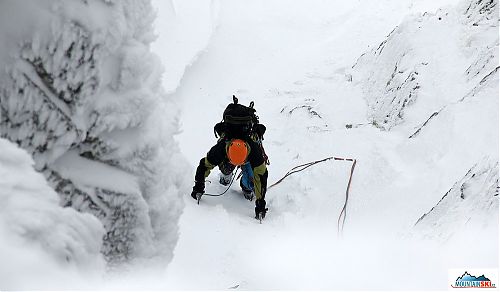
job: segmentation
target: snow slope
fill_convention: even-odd
[[[149,1],[107,0],[32,1],[28,8],[19,1],[0,1],[0,66],[6,70],[0,71],[0,135],[17,143],[34,157],[35,169],[42,171],[46,179],[34,172],[27,154],[0,138],[0,171],[11,175],[0,176],[0,195],[9,203],[0,208],[0,256],[13,264],[0,269],[1,290],[42,288],[267,290],[272,289],[446,289],[449,268],[498,268],[498,2],[475,0],[395,0],[363,1],[319,0],[298,1],[266,0],[176,1],[154,2],[160,9],[156,33],[165,35],[153,47],[160,59],[150,53],[154,12]],[[213,128],[234,93],[246,104],[254,100],[260,119],[268,128],[264,144],[270,158],[269,183],[275,182],[294,166],[331,156],[357,158],[343,232],[337,231],[337,220],[344,202],[351,162],[326,161],[288,178],[267,192],[269,214],[262,225],[253,219],[253,204],[244,199],[236,183],[224,197],[203,197],[199,206],[190,198],[188,186],[198,162],[215,142]],[[127,273],[104,274],[100,248],[109,264],[127,262]],[[222,192],[215,169],[209,178],[207,192]],[[172,260],[166,270],[157,270],[156,266]],[[161,80],[160,58],[167,67]],[[58,201],[46,181],[60,196]],[[474,253],[462,252],[473,247]]]
[[[462,179],[456,183],[430,211],[422,216],[416,223],[417,229],[425,229],[418,232],[430,237],[440,237],[444,240],[449,240],[449,237],[456,235],[463,228],[467,229],[467,234],[480,234],[485,233],[483,229],[491,230],[494,234],[498,232],[496,224],[491,224],[498,221],[498,161],[493,161],[485,159],[470,169]]]
[[[405,191],[419,197],[429,194],[444,194],[472,168],[486,158],[498,162],[498,111],[494,110],[498,108],[498,4],[490,1],[462,1],[458,6],[438,10],[436,14],[425,13],[408,17],[390,33],[378,47],[362,55],[353,66],[352,80],[360,84],[368,104],[368,119],[371,124],[384,130],[391,130],[407,137],[397,147],[395,152],[403,163],[414,169],[421,168],[421,174],[411,172],[411,179],[427,183],[425,187]],[[493,197],[494,193],[489,193],[487,201],[498,205],[497,199]],[[440,229],[435,226],[436,233],[448,233],[447,228]],[[422,200],[430,204],[429,209],[436,204],[437,200]],[[497,222],[493,213],[490,221]],[[409,179],[408,174],[398,179]]]
[[[344,233],[340,238],[336,229],[351,165],[347,162],[325,162],[291,177],[268,191],[269,216],[262,226],[252,219],[253,204],[244,200],[235,185],[227,195],[217,198],[204,197],[199,206],[185,193],[186,208],[180,222],[180,239],[167,272],[167,283],[151,283],[152,287],[183,289],[417,289],[446,289],[449,269],[455,267],[498,267],[498,198],[495,193],[478,191],[498,184],[493,175],[498,157],[498,76],[474,97],[458,103],[498,64],[498,46],[497,23],[475,26],[467,15],[468,4],[482,1],[386,1],[382,3],[331,1],[285,2],[277,1],[221,1],[218,26],[206,50],[186,72],[174,96],[183,102],[182,132],[178,137],[182,151],[194,166],[215,142],[212,127],[218,121],[232,94],[236,94],[244,104],[254,100],[261,121],[269,128],[264,143],[271,161],[269,179],[272,184],[294,166],[333,155],[358,159],[351,190]],[[468,170],[486,157],[492,167],[487,182],[476,180],[470,191],[472,205],[455,202],[447,206],[461,206],[453,215],[433,214],[413,228],[419,218],[430,211],[449,189],[460,184]],[[372,127],[373,119],[384,115],[391,111],[390,127]],[[213,172],[207,192],[216,193],[225,189],[217,184],[217,171]],[[434,111],[447,108],[414,137],[410,138]],[[418,97],[398,116],[404,100],[414,89]],[[467,73],[469,65],[488,64],[474,77]],[[467,226],[455,216],[473,217],[478,224]],[[477,60],[488,51],[494,52],[490,62]],[[483,214],[481,205],[490,203],[492,212]],[[463,254],[461,250],[475,246],[475,254]],[[377,58],[381,42],[385,45],[384,54]],[[475,230],[477,237],[468,237],[469,230]],[[404,81],[418,75],[412,84]],[[145,285],[139,280],[127,285]],[[376,101],[376,97],[384,104],[375,106]],[[481,18],[481,14],[474,13],[472,18]],[[438,240],[442,234],[450,240]]]
[[[156,42],[152,43],[152,48],[161,58],[164,65],[163,86],[167,93],[173,93],[179,86],[182,78],[187,67],[191,66],[204,51],[209,42],[213,32],[217,25],[218,17],[218,0],[153,0],[152,3],[157,9],[157,17],[155,21],[155,32],[157,36]]]

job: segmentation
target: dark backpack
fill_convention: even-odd
[[[255,131],[261,138],[265,131],[265,126],[259,124],[259,119],[254,108],[253,109],[254,104],[253,100],[248,107],[238,103],[238,99],[233,94],[233,102],[227,106],[223,113],[223,120],[214,126],[214,133],[216,137],[223,136],[230,138],[242,138],[250,135]]]

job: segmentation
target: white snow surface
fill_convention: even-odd
[[[286,0],[155,1],[160,18],[155,27],[160,40],[152,46],[166,67],[161,85],[169,92],[168,103],[153,103],[159,85],[158,59],[149,59],[143,46],[134,42],[127,43],[123,57],[106,59],[100,76],[108,86],[87,103],[101,113],[96,130],[101,138],[115,147],[110,159],[120,157],[125,162],[144,141],[162,145],[160,158],[169,158],[163,167],[153,164],[165,180],[155,181],[146,205],[136,195],[127,196],[141,211],[150,208],[150,217],[140,217],[157,223],[136,229],[140,234],[158,234],[170,249],[176,243],[172,259],[166,270],[152,270],[140,261],[128,273],[89,279],[77,273],[72,287],[91,287],[100,289],[197,289],[226,290],[328,289],[329,290],[445,289],[448,287],[448,269],[477,267],[498,269],[498,1],[493,1],[493,12],[485,14],[480,9],[489,1],[421,0],[340,1],[333,0],[286,1]],[[244,199],[236,182],[224,197],[203,197],[199,205],[189,195],[185,176],[192,176],[199,161],[216,141],[212,128],[235,93],[244,104],[254,101],[261,122],[268,127],[264,142],[271,164],[269,167],[269,185],[279,179],[293,166],[331,156],[357,159],[347,209],[346,225],[341,235],[337,230],[337,220],[345,198],[351,162],[327,161],[295,174],[269,190],[266,196],[270,213],[261,225],[253,218],[253,203]],[[120,186],[99,176],[107,167],[68,151],[58,151],[48,161],[85,190],[89,185],[119,191],[126,188],[134,193],[138,182],[140,190],[152,186],[148,180],[138,181],[119,171],[108,172]],[[215,169],[207,180],[206,192],[216,193],[226,188],[218,184],[218,171]],[[14,279],[11,288],[39,286],[37,271],[22,271],[32,285],[23,286]],[[406,105],[400,116],[401,104],[417,84],[404,82],[416,74],[418,86],[414,100]],[[147,248],[149,239],[137,245],[142,256],[156,257]],[[97,27],[106,16],[86,14]],[[96,170],[95,177],[81,178],[81,169]],[[152,95],[142,95],[135,89],[143,83]],[[55,265],[46,269],[46,272],[63,276]],[[178,214],[185,205],[178,224],[169,214]],[[190,172],[178,152],[181,152],[191,164]],[[171,120],[180,108],[179,126]],[[17,38],[24,30],[6,30]],[[97,203],[101,193],[89,191]],[[381,126],[385,116],[391,117],[388,126]],[[124,25],[117,35],[130,33]],[[0,62],[11,59],[0,52]],[[158,125],[164,131],[148,131]],[[14,250],[8,236],[5,245]],[[109,2],[91,1],[93,6]],[[171,174],[173,168],[184,175]],[[128,172],[135,167],[125,163]],[[173,205],[171,199],[183,196]],[[83,126],[89,121],[76,119]],[[141,41],[149,42],[148,34]],[[144,105],[146,110],[134,111]],[[378,55],[383,42],[385,49]]]
[[[82,157],[73,151],[69,151],[54,163],[54,170],[55,170],[62,174],[63,178],[68,179],[78,184],[88,187],[96,187],[110,190],[122,193],[132,193],[136,195],[140,195],[140,188],[136,177],[122,170],[94,161]]]
[[[152,45],[152,49],[161,57],[164,65],[163,85],[167,93],[174,93],[180,84],[185,71],[188,67],[195,63],[197,59],[204,51],[209,42],[213,32],[217,28],[219,5],[218,0],[152,0],[153,5],[157,8],[157,17],[155,23],[155,32],[158,36],[156,40]]]
[[[444,240],[449,240],[458,233],[456,229],[468,229],[466,232],[472,236],[480,235],[489,231],[494,232],[496,227],[492,222],[498,222],[498,162],[492,161],[488,159],[483,159],[466,173],[464,177],[453,186],[443,197],[438,204],[420,218],[416,224],[417,229],[424,229],[417,232],[427,237],[439,237]]]
[[[101,253],[102,239],[105,231],[101,223],[92,215],[80,213],[71,208],[64,208],[60,206],[58,196],[53,189],[49,187],[43,175],[35,171],[33,167],[34,163],[28,153],[7,140],[0,138],[0,199],[2,203],[0,209],[0,256],[2,264],[0,266],[0,286],[2,290],[21,289],[48,289],[52,288],[67,289],[77,286],[90,288],[86,281],[93,282],[101,276],[104,271],[105,263],[104,258]]]
[[[498,268],[498,198],[495,191],[483,193],[481,180],[474,181],[468,201],[449,204],[457,213],[436,213],[431,210],[447,192],[461,181],[469,170],[485,159],[493,166],[498,162],[498,76],[493,72],[498,63],[498,23],[473,26],[465,12],[471,1],[299,1],[277,1],[221,1],[218,25],[205,51],[186,72],[174,97],[183,103],[182,132],[178,137],[181,149],[195,168],[199,160],[215,142],[212,126],[218,121],[232,94],[236,94],[242,103],[254,102],[261,120],[268,128],[263,145],[270,158],[269,183],[276,182],[293,166],[331,156],[357,159],[348,205],[345,229],[340,237],[337,232],[337,220],[343,204],[351,164],[347,162],[325,162],[288,178],[267,193],[269,213],[262,226],[252,219],[254,205],[242,197],[237,184],[222,198],[203,197],[199,206],[186,194],[186,207],[180,222],[180,238],[172,261],[167,270],[167,282],[151,286],[178,289],[251,289],[447,289],[448,269],[459,267]],[[407,109],[400,121],[383,131],[371,125],[373,111],[369,98],[379,98],[389,104],[393,97],[367,87],[383,88],[390,79],[399,57],[402,83],[412,71],[419,71],[420,96]],[[467,71],[484,52],[491,52],[493,56],[474,78]],[[216,169],[209,178],[208,193],[222,192]],[[387,51],[378,59],[369,57],[385,39]],[[472,96],[470,92],[492,71],[494,76]],[[413,138],[409,138],[433,113],[445,107]],[[414,227],[418,219],[428,212],[434,214],[418,228]],[[393,87],[403,98],[408,92],[397,84]],[[483,188],[498,184],[493,174]],[[141,287],[143,281],[124,281],[133,287]],[[492,212],[483,213],[482,205],[490,203]],[[473,246],[474,254],[462,253]],[[463,217],[476,218],[465,223]],[[398,37],[389,37],[393,29]],[[498,7],[491,14],[495,18]]]

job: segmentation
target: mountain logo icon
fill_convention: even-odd
[[[465,272],[462,276],[461,276],[456,279],[454,285],[451,285],[451,287],[456,288],[496,288],[496,284],[492,283],[492,281],[483,275],[477,277],[470,274],[466,271]]]

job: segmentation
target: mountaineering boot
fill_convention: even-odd
[[[225,175],[227,174],[220,173],[219,182],[221,185],[228,186],[230,184],[232,175],[230,174],[232,173]]]
[[[244,196],[247,200],[252,201],[254,200],[255,194],[253,190],[253,184],[251,176],[250,178],[251,169],[250,164],[245,164],[242,168],[242,177],[240,181],[240,186],[242,190]]]
[[[253,200],[255,196],[254,191],[249,191],[245,189],[242,189],[243,193],[243,194],[245,198],[246,199],[250,201],[254,201]]]

